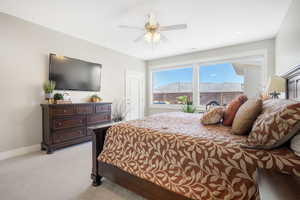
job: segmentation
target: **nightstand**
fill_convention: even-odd
[[[300,177],[289,175],[284,174],[263,169],[259,169],[257,170],[258,174],[258,183],[260,198],[262,200],[299,200],[300,198]]]

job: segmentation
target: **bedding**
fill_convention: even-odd
[[[257,119],[254,124],[251,132],[248,137],[247,144],[249,148],[266,149],[272,149],[277,147],[283,144],[297,134],[300,129],[300,103],[295,101],[288,100],[282,99],[275,99],[265,101],[263,107],[263,112]]]
[[[241,106],[237,112],[232,125],[232,133],[236,135],[244,135],[249,134],[255,121],[261,112],[262,110],[262,100],[260,99],[256,100],[248,100],[242,105]]]
[[[215,107],[211,109],[207,112],[203,114],[200,120],[202,124],[207,125],[215,124],[220,123],[221,119],[222,120],[224,112],[224,108],[220,106],[216,106],[218,107]]]
[[[214,199],[258,199],[258,193],[255,180],[257,167],[279,171],[289,174],[294,174],[300,176],[300,158],[288,149],[283,147],[275,150],[266,150],[246,149],[240,148],[241,144],[245,144],[247,137],[243,136],[233,135],[230,132],[232,128],[221,125],[214,125],[204,126],[199,121],[201,114],[169,113],[164,113],[151,116],[147,118],[140,120],[131,121],[113,126],[108,130],[103,150],[97,160],[113,165],[127,172],[140,178],[145,179],[167,189],[185,196],[192,199],[199,199],[203,200]]]
[[[297,135],[292,138],[290,143],[290,147],[296,155],[300,157],[300,134],[298,133]]]
[[[236,114],[241,105],[247,101],[248,99],[246,95],[240,95],[235,98],[227,105],[225,110],[224,113],[223,121],[223,125],[230,126],[231,126],[234,120]]]

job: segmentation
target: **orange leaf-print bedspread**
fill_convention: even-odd
[[[288,148],[284,147],[274,150],[257,150],[240,148],[240,145],[245,143],[247,136],[238,136],[230,134],[230,128],[220,125],[213,125],[205,126],[200,123],[201,114],[169,113],[164,113],[151,116],[141,120],[130,121],[113,126],[108,131],[103,150],[98,159],[103,162],[114,165],[131,174],[154,183],[160,186],[185,196],[192,199],[210,200],[213,199],[237,199],[241,200],[248,199],[258,199],[258,192],[256,184],[256,167],[280,171],[284,173],[293,174],[300,176],[300,158],[295,155]]]

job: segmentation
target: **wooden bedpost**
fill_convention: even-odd
[[[93,186],[97,186],[101,185],[102,181],[101,183],[102,176],[101,175],[102,173],[100,168],[99,170],[98,162],[97,158],[102,151],[103,149],[105,138],[107,130],[114,124],[112,123],[107,123],[109,124],[104,124],[97,126],[93,127],[89,127],[89,131],[91,131],[92,137],[92,168],[91,179],[93,180],[92,184]]]

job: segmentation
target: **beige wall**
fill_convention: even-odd
[[[42,130],[41,109],[39,105],[43,100],[43,92],[41,88],[42,84],[48,77],[48,53],[54,53],[103,64],[102,77],[102,90],[100,94],[105,101],[110,101],[124,97],[125,79],[125,72],[126,68],[136,71],[145,72],[145,62],[119,53],[67,35],[30,23],[8,15],[0,13],[0,96],[0,152],[6,151],[21,147],[37,144],[41,142]],[[72,92],[71,95],[75,101],[86,101],[89,96],[94,93],[88,92]]]
[[[278,34],[276,38],[276,74],[280,75],[285,73],[300,64],[300,0],[293,0],[291,4],[288,12],[282,24]]]
[[[170,67],[183,64],[202,63],[208,63],[227,59],[232,60],[232,58],[236,59],[246,57],[249,55],[261,55],[265,53],[266,61],[263,65],[262,73],[261,78],[261,84],[264,84],[269,76],[275,74],[275,51],[274,46],[275,42],[273,38],[266,40],[237,45],[215,49],[204,51],[175,56],[153,60],[147,61],[147,91],[149,91],[150,82],[149,78],[150,68],[153,68],[169,66]],[[147,115],[159,112],[173,111],[171,109],[151,108],[149,105],[149,92],[147,92]],[[258,80],[256,76],[253,80],[254,82]],[[250,85],[252,80],[250,80]]]

